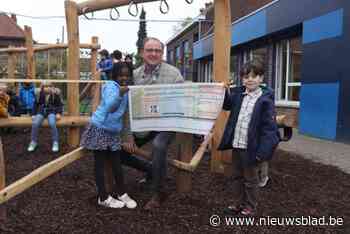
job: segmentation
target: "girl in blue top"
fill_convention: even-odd
[[[99,105],[91,118],[90,122],[82,136],[81,146],[89,150],[92,150],[95,158],[95,176],[98,195],[98,204],[106,207],[115,208],[121,208],[125,206],[129,208],[134,208],[138,205],[134,200],[130,198],[124,189],[124,184],[122,168],[120,158],[122,148],[121,147],[121,132],[123,129],[123,116],[127,109],[128,103],[128,87],[130,68],[126,63],[122,62],[114,65],[112,71],[112,79],[104,84],[101,91],[101,100]],[[104,174],[104,164],[107,159],[110,159],[115,179],[116,185],[118,185],[118,198],[114,198],[108,194],[105,187]]]

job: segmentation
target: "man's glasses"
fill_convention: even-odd
[[[160,49],[145,49],[145,52],[150,53],[154,53],[152,52],[157,53],[159,54],[162,53],[162,50]]]

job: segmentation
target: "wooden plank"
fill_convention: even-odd
[[[68,63],[67,68],[68,72],[67,75],[69,80],[79,80],[80,72],[80,66],[79,59],[80,61],[79,38],[79,25],[77,9],[77,4],[76,2],[65,0],[65,9],[67,29],[68,45]],[[69,84],[67,89],[68,103],[68,113],[75,116],[79,115],[79,84]],[[70,146],[75,147],[79,145],[80,133],[79,128],[69,128],[68,131],[68,139],[67,141]]]
[[[8,58],[8,65],[7,69],[8,73],[8,77],[13,77],[13,78],[15,77],[16,63],[16,55],[13,53],[9,53]],[[9,47],[12,48],[12,47],[13,46]]]
[[[178,160],[185,163],[190,163],[193,155],[192,150],[193,136],[192,134],[184,133],[176,133],[176,142],[178,149]],[[190,192],[192,188],[192,174],[189,172],[181,170],[178,170],[177,173],[176,178],[176,182],[177,192],[181,192],[182,193],[186,192]]]
[[[70,126],[78,127],[82,127],[88,124],[90,117],[88,116],[64,116],[59,120],[57,120],[57,127],[72,127]],[[30,117],[10,117],[8,118],[4,118],[0,120],[0,128],[7,127],[31,127],[32,125],[32,118]],[[45,119],[43,123],[42,127],[49,127],[47,119]]]
[[[92,12],[100,10],[129,5],[130,1],[131,0],[90,0],[88,1],[82,2],[78,4],[78,11],[79,15],[86,13]],[[144,3],[148,2],[159,1],[160,0],[134,0],[135,3]]]
[[[107,81],[101,80],[69,80],[43,79],[20,79],[7,78],[3,79],[0,79],[0,83],[26,83],[24,82],[37,83],[47,82],[56,83],[104,83]]]
[[[230,59],[231,37],[231,15],[230,0],[215,0],[214,3],[214,67],[214,80],[218,82],[222,82],[227,81],[230,76]],[[224,129],[228,115],[226,112],[222,112],[216,121],[214,132],[213,142],[212,146],[211,165],[211,171],[220,173],[224,171],[221,161],[224,157],[231,157],[231,151],[217,151],[217,148],[220,142]]]
[[[34,53],[33,44],[32,31],[31,27],[27,26],[25,26],[24,29],[25,39],[25,43],[27,50],[26,57],[27,55],[27,77],[25,78],[31,79],[35,79],[36,77],[35,64]],[[14,77],[9,77],[12,78]]]
[[[33,48],[34,52],[38,52],[45,51],[53,49],[66,49],[68,48],[68,44],[64,43],[59,43],[61,44],[54,44],[44,45],[34,46]],[[27,48],[25,47],[12,47],[14,48],[10,48],[0,49],[0,53],[18,53],[27,52]],[[79,45],[80,48],[85,49],[100,49],[100,45],[96,44],[93,44],[83,43]]]
[[[93,80],[100,81],[100,74],[97,70],[97,53],[98,53],[97,49],[92,49],[91,52],[91,64],[90,64]],[[100,91],[101,85],[97,84],[93,86],[92,93],[92,98],[93,96],[92,103],[92,111],[94,112],[99,104],[100,100]],[[98,44],[98,38],[96,37],[92,37],[92,44]]]
[[[6,184],[5,162],[4,157],[2,141],[1,136],[0,137],[0,191],[4,189]],[[4,205],[0,205],[0,224],[5,222],[7,218],[7,215],[6,208]]]
[[[12,198],[28,189],[34,185],[45,179],[51,175],[57,172],[68,165],[81,158],[87,154],[85,150],[81,146],[73,151],[58,158],[50,162],[31,172],[31,173],[1,190],[0,191],[0,205]]]

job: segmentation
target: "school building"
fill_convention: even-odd
[[[238,75],[245,61],[254,58],[260,59],[264,63],[265,69],[264,82],[275,90],[276,106],[279,114],[285,113],[295,116],[296,121],[292,124],[298,128],[300,133],[314,137],[350,143],[350,66],[348,61],[350,53],[350,1],[338,0],[302,0],[298,1],[290,0],[231,0],[231,31],[232,35],[231,44],[231,77],[237,85],[241,84]],[[167,61],[179,68],[186,79],[196,82],[209,82],[213,80],[212,74],[213,58],[213,4],[208,3],[202,10],[198,19],[168,40],[167,45]]]

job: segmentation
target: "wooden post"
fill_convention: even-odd
[[[100,80],[100,74],[101,73],[97,72],[97,53],[98,53],[97,49],[92,49],[91,52],[91,62],[90,66],[91,68],[92,78],[95,80]],[[99,84],[95,84],[91,90],[93,92],[92,98],[93,96],[92,103],[92,111],[94,112],[96,109],[100,101],[100,89],[101,85]],[[97,46],[98,42],[98,37],[92,37],[92,39],[91,41],[93,45],[96,44]]]
[[[229,77],[230,73],[230,59],[231,37],[231,19],[230,0],[214,0],[214,12],[215,16],[214,21],[214,80],[218,82],[227,81]],[[220,142],[223,133],[227,118],[227,113],[222,112],[219,116],[216,122],[214,132],[211,160],[211,171],[216,172],[224,172],[224,168],[221,161],[225,157],[230,157],[231,153],[230,151],[221,152],[216,150]]]
[[[16,65],[16,54],[14,53],[9,53],[8,56],[8,74],[7,78],[12,79],[17,78],[15,77]],[[14,85],[16,88],[16,93],[18,96],[19,92],[19,85],[20,84],[16,83]],[[11,48],[13,48],[13,46],[8,47]]]
[[[4,155],[3,150],[1,136],[0,139],[0,191],[5,188],[6,183],[5,172],[5,166]],[[0,224],[5,222],[7,217],[6,210],[6,208],[4,204],[0,205]]]
[[[176,136],[176,142],[178,149],[178,159],[182,162],[188,163],[191,161],[193,153],[192,152],[192,142],[193,138],[192,134],[182,133],[177,133]],[[192,188],[192,174],[189,172],[181,170],[177,170],[176,182],[177,192],[190,192]]]
[[[80,71],[79,62],[80,58],[79,39],[79,24],[77,10],[77,3],[67,0],[65,2],[65,10],[67,27],[68,47],[68,69],[67,67],[68,75],[67,73],[68,79],[74,80],[78,80],[80,77]],[[75,84],[68,84],[67,96],[68,98],[68,113],[75,116],[79,115],[79,83]],[[68,129],[68,144],[73,147],[78,146],[79,142],[79,128],[72,128],[74,127]]]
[[[27,26],[24,27],[25,39],[25,43],[27,50],[27,54],[26,52],[27,58],[27,78],[30,79],[34,79],[36,78],[35,63],[34,53],[33,44],[32,31],[31,27]]]
[[[15,78],[16,62],[16,57],[15,53],[9,53],[8,56],[8,74],[7,78],[13,79]],[[12,47],[11,45],[10,48]]]

